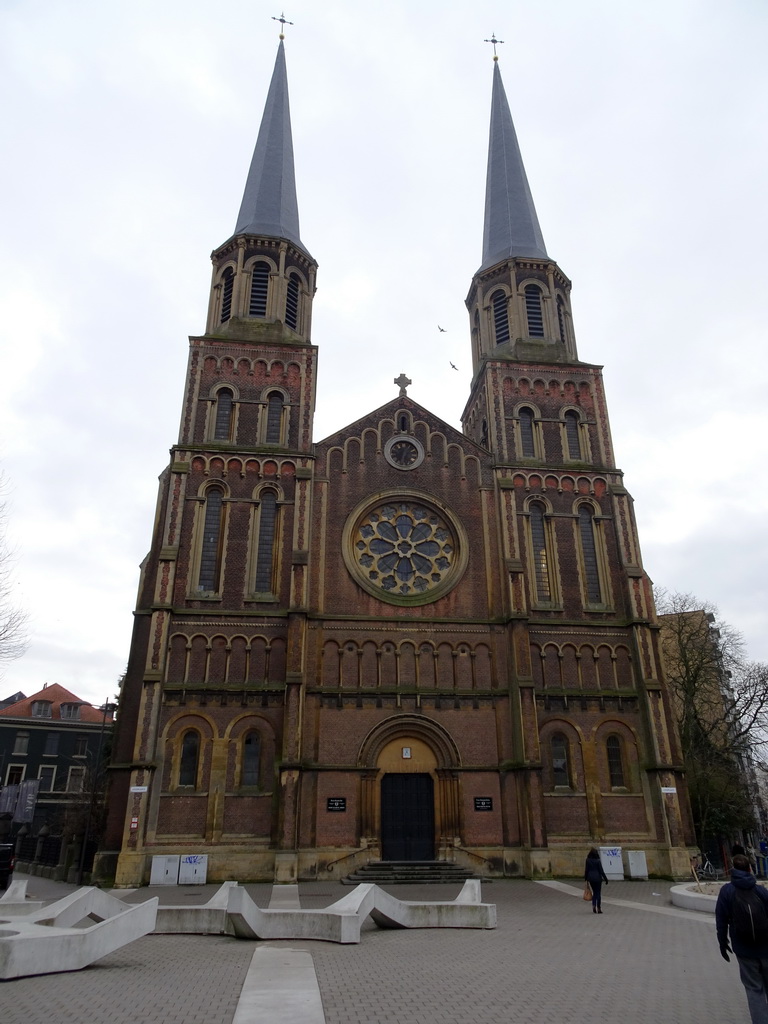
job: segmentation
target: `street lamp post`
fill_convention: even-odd
[[[102,710],[102,719],[96,755],[92,775],[89,805],[82,840],[77,878],[77,885],[82,885],[87,847],[95,804],[97,788],[101,764],[101,760],[107,715],[115,710],[116,705],[106,701],[99,710]]]

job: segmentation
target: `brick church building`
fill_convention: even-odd
[[[586,848],[598,843],[645,851],[651,873],[686,874],[693,837],[680,753],[663,674],[651,587],[642,565],[632,503],[614,459],[600,367],[578,359],[569,281],[545,249],[498,66],[494,63],[482,262],[467,296],[473,374],[460,432],[408,397],[408,377],[397,377],[393,400],[322,441],[312,441],[318,352],[310,334],[317,264],[300,238],[284,51],[282,39],[234,234],[212,253],[213,273],[206,333],[191,338],[180,434],[161,479],[152,543],[142,570],[128,670],[123,684],[111,772],[110,817],[97,871],[126,887],[147,882],[153,855],[206,853],[210,880],[339,879],[370,860],[442,860],[491,877],[581,873]]]

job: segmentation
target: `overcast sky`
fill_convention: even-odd
[[[765,418],[768,143],[768,6],[764,0],[552,0],[542,3],[297,0],[287,9],[286,45],[302,241],[320,264],[312,330],[320,355],[315,438],[320,439],[395,396],[394,378],[403,370],[412,378],[411,397],[458,427],[469,389],[471,365],[465,296],[480,262],[492,62],[488,36],[499,35],[501,68],[548,251],[573,282],[573,311],[580,359],[604,365],[616,456],[635,501],[645,567],[656,584],[709,599],[746,637],[751,658],[768,661],[768,497]],[[0,696],[57,682],[94,703],[112,696],[127,659],[140,563],[149,546],[159,474],[177,435],[189,335],[204,330],[212,249],[232,235],[278,44],[277,8],[257,0],[214,5],[200,0],[0,0],[0,81],[5,158],[0,163],[0,276],[3,394],[0,410],[0,463],[9,486],[10,538],[16,550],[14,591],[30,613],[31,645],[0,679]]]

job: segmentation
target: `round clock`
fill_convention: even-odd
[[[414,469],[420,465],[424,458],[424,451],[420,442],[416,439],[408,436],[396,435],[387,442],[384,449],[384,454],[389,464],[398,469],[405,470]]]

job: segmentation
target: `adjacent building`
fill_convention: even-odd
[[[112,715],[92,706],[59,684],[50,684],[28,698],[19,693],[18,698],[0,709],[0,813],[13,815],[17,823],[27,824],[34,834],[46,825],[56,833],[63,828],[69,816],[74,828],[82,828],[81,816],[93,782],[93,773],[106,730],[111,729]],[[28,793],[30,814],[22,810],[19,799]]]

